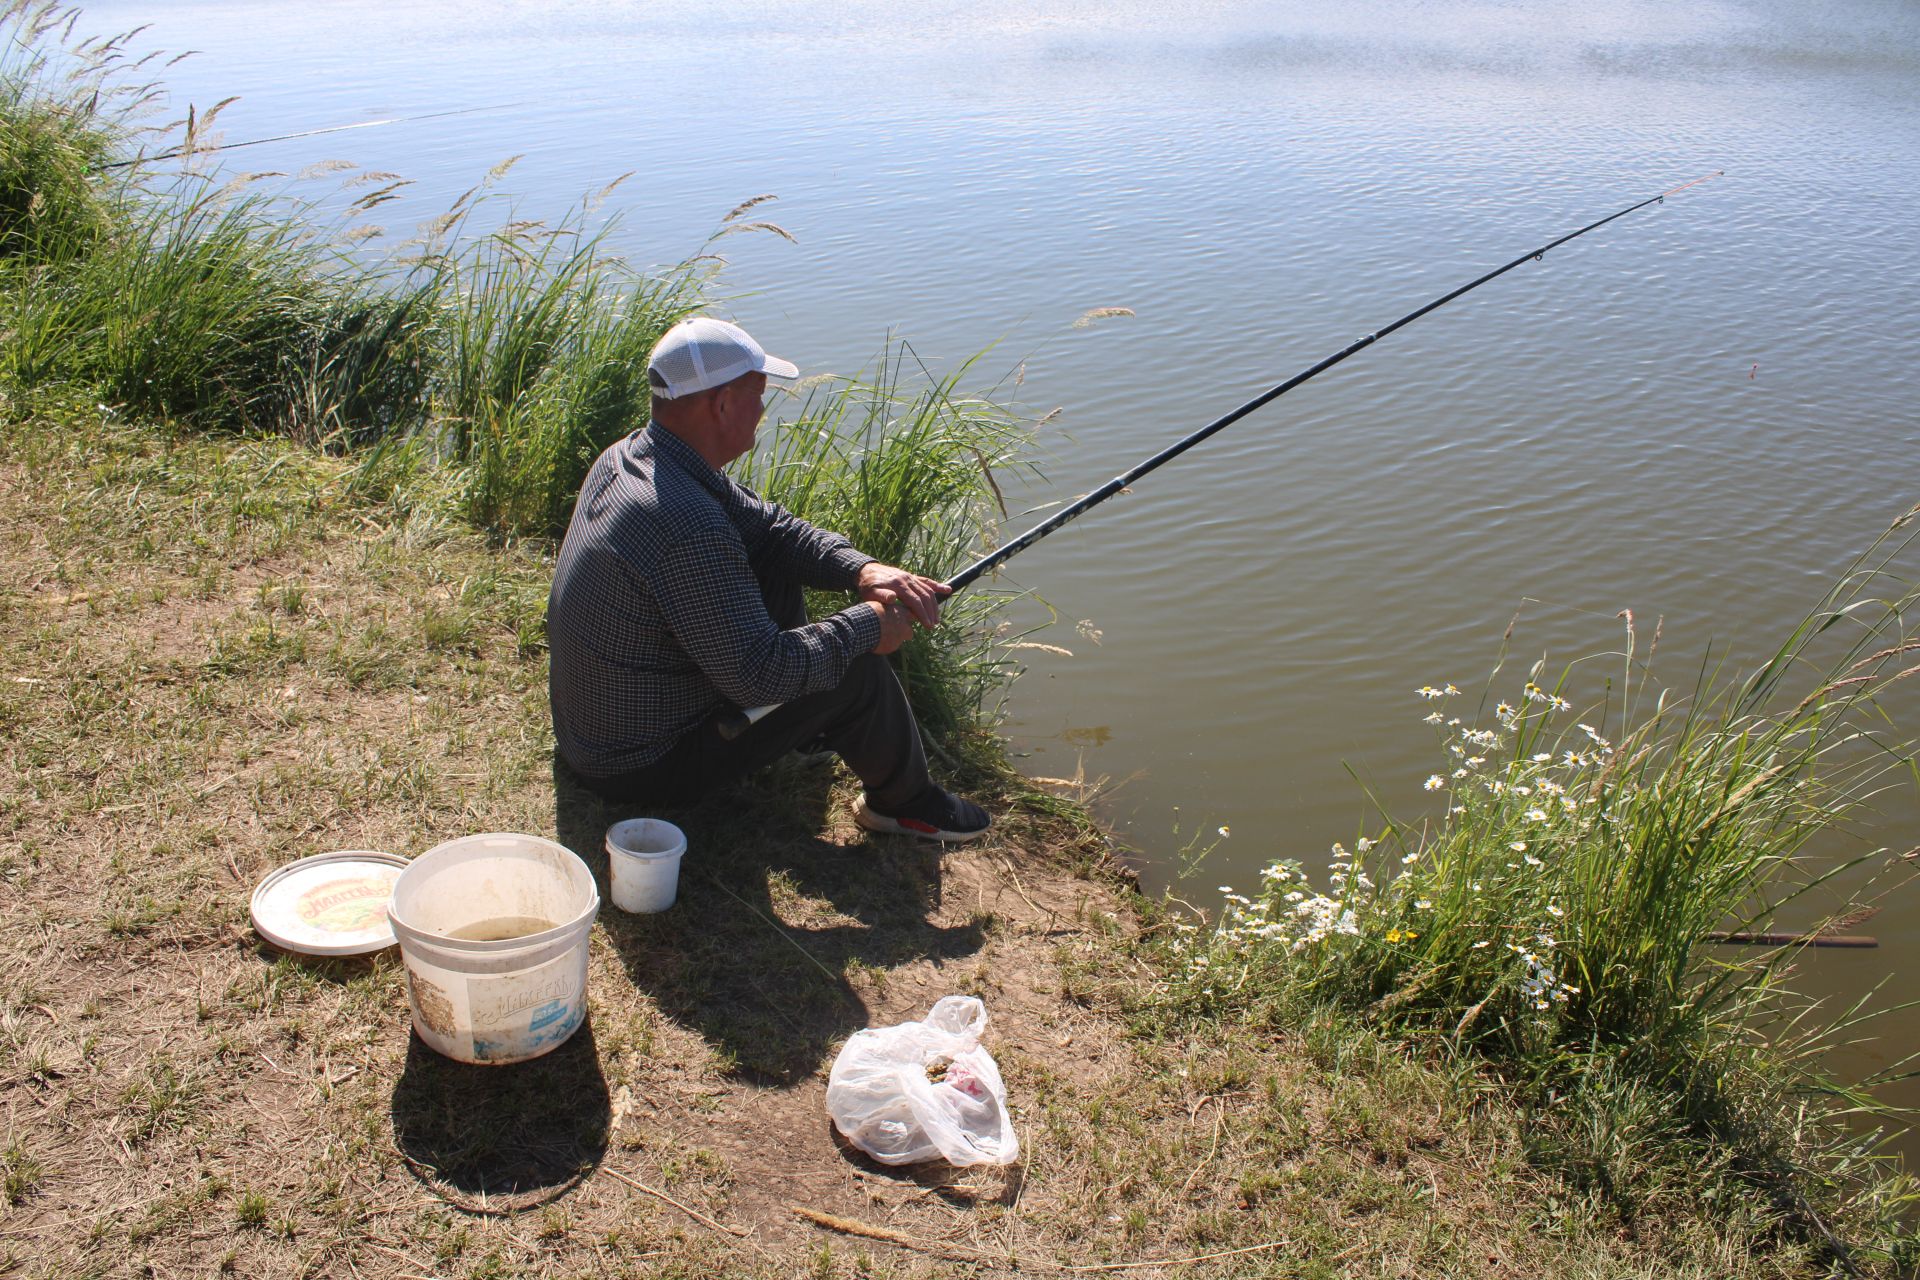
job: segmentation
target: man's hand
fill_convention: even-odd
[[[897,650],[911,637],[913,626],[913,617],[897,599],[890,598],[884,601],[868,601],[868,607],[874,610],[880,621],[882,632],[881,639],[875,646],[873,652],[884,655]]]
[[[862,567],[858,581],[858,591],[862,600],[879,605],[894,601],[903,607],[910,620],[929,628],[939,625],[940,600],[951,593],[951,588],[933,579],[874,561]],[[887,647],[878,652],[891,652]]]

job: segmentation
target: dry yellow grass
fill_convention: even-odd
[[[777,771],[710,805],[672,813],[694,838],[679,906],[657,918],[605,912],[592,937],[590,1024],[556,1054],[515,1068],[448,1063],[412,1041],[396,962],[302,963],[265,951],[246,926],[246,895],[266,870],[306,853],[353,846],[416,853],[446,837],[489,828],[555,835],[591,859],[611,810],[554,782],[538,624],[548,571],[541,546],[490,550],[475,536],[351,498],[338,463],[282,443],[185,441],[109,423],[80,399],[8,423],[0,450],[0,629],[5,768],[0,774],[0,1173],[0,1276],[79,1276],[908,1276],[1076,1271],[1125,1275],[1776,1275],[1806,1261],[1763,1235],[1764,1210],[1660,1211],[1635,1220],[1529,1166],[1517,1119],[1486,1089],[1346,1027],[1308,1026],[1278,1042],[1147,1018],[1155,975],[1135,941],[1141,923],[1091,824],[1002,791],[1000,837],[944,856],[858,832],[833,774]],[[1026,1150],[1011,1170],[882,1169],[837,1143],[824,1112],[824,1074],[845,1034],[905,1018],[954,991],[982,995]],[[865,1238],[821,1223],[821,1217],[882,1230]]]

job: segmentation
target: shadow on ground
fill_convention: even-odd
[[[1024,1158],[1006,1166],[955,1166],[940,1158],[901,1166],[883,1163],[864,1152],[844,1136],[830,1117],[823,1119],[824,1138],[835,1148],[842,1160],[871,1182],[886,1181],[913,1185],[957,1209],[969,1210],[991,1202],[1011,1206],[1017,1202],[1025,1183],[1026,1165]]]
[[[811,1075],[838,1040],[870,1024],[869,1010],[847,979],[850,969],[891,967],[924,958],[950,960],[974,954],[986,943],[978,925],[939,927],[928,919],[940,906],[942,883],[938,849],[887,837],[841,846],[817,835],[826,826],[832,770],[782,764],[694,806],[610,805],[586,789],[557,759],[554,770],[557,839],[589,863],[609,904],[599,918],[635,986],[650,993],[662,1013],[696,1032],[744,1079],[767,1085],[788,1085]],[[685,830],[688,842],[675,906],[658,915],[630,915],[611,907],[603,834],[612,822],[641,815],[665,818]]]
[[[454,1202],[475,1211],[514,1211],[534,1206],[567,1190],[600,1162],[609,1142],[612,1106],[590,1023],[552,1052],[531,1061],[505,1067],[459,1063],[441,1055],[413,1035],[391,1106],[396,1144],[412,1170]]]

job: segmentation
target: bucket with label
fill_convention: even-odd
[[[537,1057],[561,1045],[585,1018],[588,935],[601,903],[592,875],[582,860],[558,843],[529,835],[496,833],[462,837],[434,847],[411,862],[396,880],[387,914],[400,945],[415,1030],[426,1044],[450,1058],[469,1063],[505,1064]]]

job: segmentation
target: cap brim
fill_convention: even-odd
[[[771,378],[787,381],[796,380],[799,376],[798,366],[789,361],[770,355],[764,355],[761,371]]]

